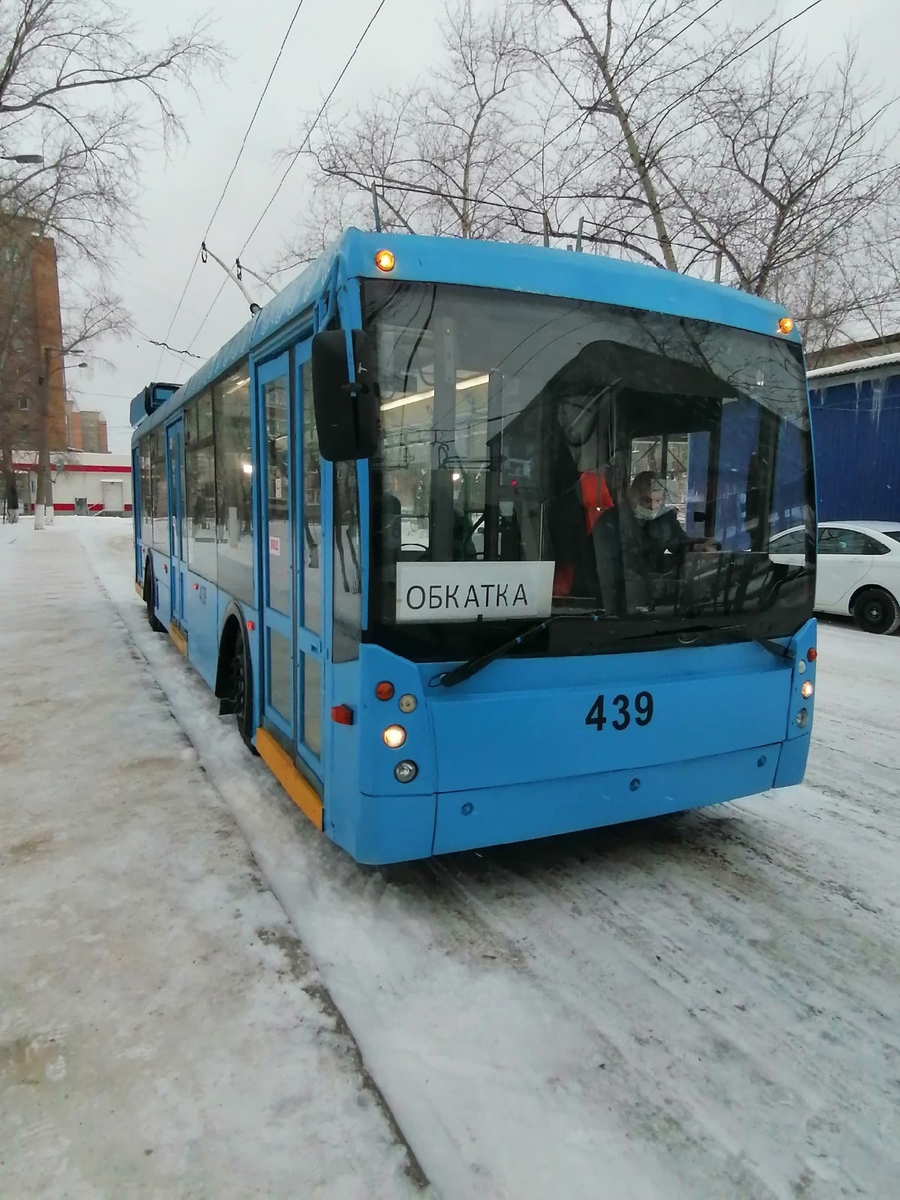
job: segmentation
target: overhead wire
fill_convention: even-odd
[[[247,144],[249,137],[284,51],[285,47],[304,2],[299,0],[287,28],[242,140],[235,158],[212,214],[208,222],[203,240],[206,241],[223,202]],[[162,341],[167,342],[177,319],[189,287],[201,257],[201,250],[198,250],[168,328]],[[166,349],[164,346],[160,351],[155,374],[158,375]]]
[[[504,179],[490,189],[491,193],[496,195],[498,190],[513,179],[516,174],[524,167],[529,165],[542,155],[548,147],[552,145],[581,122],[585,121],[591,114],[591,107],[581,112],[566,126],[555,134],[532,155],[514,168]],[[675,41],[682,37],[686,31],[719,5],[723,0],[713,0],[709,7],[671,37],[661,44],[654,52],[654,57],[664,50]],[[815,0],[816,4],[822,0]]]
[[[539,148],[537,152],[516,166],[508,175],[487,190],[489,195],[495,195],[524,168],[545,152],[547,148],[589,116],[591,112],[583,112]],[[725,66],[731,65],[819,5],[824,0],[812,0],[804,8],[784,20],[750,44],[741,48],[726,61]],[[384,190],[399,190],[464,203],[467,197],[436,192],[420,185],[383,182]],[[534,208],[501,200],[493,201],[484,199],[477,201],[479,205],[505,209],[511,212],[536,214]],[[709,82],[721,68],[721,64],[666,110],[666,115],[685,99]],[[629,239],[658,242],[656,235],[642,233],[635,230],[623,234],[623,244]],[[595,166],[624,144],[624,139],[619,139],[596,159],[591,166]],[[637,126],[632,132],[635,137],[661,118],[658,113]],[[696,244],[669,241],[673,247],[697,252],[700,248]],[[686,29],[682,29],[661,46],[657,53],[683,34]],[[715,0],[700,16],[705,16],[717,6],[719,0]],[[601,223],[588,219],[588,223],[598,228],[602,227]]]
[[[320,107],[300,146],[293,154],[274,191],[238,253],[237,258],[241,258],[275,201],[293,167],[305,149],[315,129],[372,27],[386,4],[386,0],[380,0],[370,18],[330,91]],[[188,351],[192,350],[222,293],[228,277],[227,275],[189,344]]]
[[[703,78],[686,93],[678,98],[662,115],[667,116],[681,103],[709,83],[723,67],[729,66],[780,32],[786,27],[803,16],[822,3],[824,0],[812,0],[803,9],[783,21],[748,46],[743,47],[729,58],[724,64],[720,64]],[[657,114],[638,125],[632,132],[632,136],[636,136],[661,119],[660,114]],[[620,139],[600,155],[591,166],[595,166],[623,145],[624,139]],[[668,77],[664,74],[655,81]]]
[[[208,239],[212,226],[223,202],[229,186],[240,161],[254,124],[280,61],[286,45],[298,16],[303,6],[304,0],[299,0],[283,38],[272,66],[240,145],[237,155],[227,178],[221,194],[208,224],[204,240]]]
[[[238,258],[242,256],[274,203],[292,169],[307,146],[314,131],[369,32],[387,1],[380,1],[325,100],[319,109],[300,146],[293,154],[279,182],[240,250]],[[728,59],[724,65],[729,66],[820,5],[824,0],[812,0],[804,8],[786,19],[747,46],[743,47]],[[510,173],[490,189],[490,194],[494,194],[524,168],[541,156],[548,148],[591,114],[579,113],[573,120],[539,148],[537,152],[515,166]],[[191,351],[225,288],[226,276],[188,347]],[[515,211],[534,211],[502,201],[498,202],[482,201],[480,203]],[[411,185],[389,184],[394,189],[429,194],[427,190]],[[658,114],[636,127],[632,132],[636,136],[660,118]],[[610,155],[623,143],[620,139],[616,144],[603,152],[594,165]],[[633,232],[627,233],[627,237],[656,241],[655,236]],[[715,76],[715,70],[702,79],[688,95],[692,94]],[[678,248],[697,250],[695,245],[672,242]],[[678,98],[675,107],[687,97]],[[462,201],[464,197],[446,197]],[[709,11],[717,5],[711,4]],[[678,37],[685,31],[679,30]]]
[[[386,0],[379,0],[377,6],[340,73],[307,132],[300,146],[294,153],[274,192],[244,243],[238,256],[240,259],[281,190],[291,170],[308,144],[310,139],[322,116],[371,29],[385,5]]]

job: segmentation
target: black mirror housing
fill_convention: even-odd
[[[355,374],[352,380],[348,361],[346,332],[339,330],[326,330],[315,335],[312,344],[312,373],[316,421],[320,455],[325,461],[345,461],[371,457],[377,451],[379,424],[378,397],[371,370],[368,339],[360,329],[351,333]]]

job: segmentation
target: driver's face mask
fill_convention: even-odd
[[[660,488],[654,488],[648,492],[642,492],[635,496],[633,506],[634,513],[640,520],[649,521],[659,516],[665,510],[665,491]]]

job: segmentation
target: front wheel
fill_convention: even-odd
[[[873,587],[863,590],[852,605],[852,616],[857,626],[863,631],[876,634],[891,634],[900,627],[900,606],[894,596],[880,588]]]

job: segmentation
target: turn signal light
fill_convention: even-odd
[[[403,746],[406,740],[406,732],[404,728],[398,725],[389,725],[383,732],[383,740],[386,746],[391,749],[398,749]]]
[[[392,271],[395,265],[395,256],[391,251],[385,249],[377,252],[375,256],[375,263],[378,269],[384,272],[388,272]]]
[[[794,320],[790,317],[784,317],[779,320],[778,325],[779,332],[785,335],[790,334],[794,328]]]
[[[388,701],[394,696],[394,688],[393,684],[387,681],[382,681],[377,684],[375,690],[375,694],[378,699],[382,701]]]
[[[807,654],[807,660],[811,663],[815,661],[817,657],[817,648],[810,648]]]

